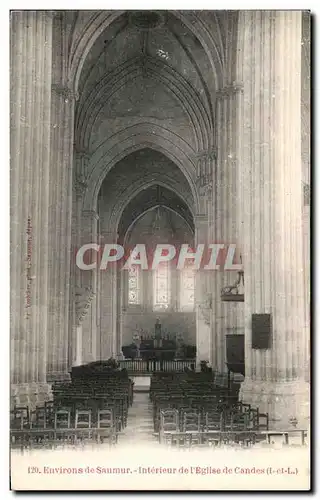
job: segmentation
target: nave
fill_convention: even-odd
[[[82,448],[88,445],[95,448],[112,447],[160,447],[190,449],[226,447],[235,448],[255,448],[259,446],[304,446],[307,442],[307,432],[293,426],[288,430],[276,430],[270,425],[268,414],[260,412],[258,408],[239,401],[239,384],[233,381],[228,386],[226,377],[214,372],[161,372],[153,373],[148,386],[149,377],[144,378],[145,384],[141,386],[142,377],[136,379],[136,384],[128,375],[127,370],[113,369],[100,363],[94,363],[73,369],[71,383],[56,383],[53,389],[53,400],[32,409],[24,405],[15,406],[11,412],[11,448],[20,450],[47,449]]]
[[[150,374],[173,367],[178,373],[182,363],[199,368],[204,360],[219,374],[229,369],[226,344],[231,335],[243,342],[240,400],[265,414],[282,429],[298,427],[306,430],[310,424],[310,11],[59,11],[14,11],[11,17],[11,191],[11,331],[10,392],[14,425],[21,425],[19,414],[24,411],[22,434],[47,418],[51,429],[43,431],[46,442],[55,438],[54,422],[64,418],[68,426],[68,409],[56,415],[55,397],[70,389],[57,383],[68,379],[72,367],[110,358]],[[119,442],[132,408],[126,401],[128,388],[98,387],[96,392],[117,408],[115,416],[108,406],[70,409],[70,431],[57,432],[60,437],[69,433],[71,442],[79,433],[75,410],[92,412],[78,415],[90,421],[95,440],[103,439],[100,422],[108,418],[98,411],[107,410]],[[168,253],[154,270],[154,257],[160,246]],[[124,267],[139,245],[144,257]],[[226,266],[227,258],[219,259],[232,246],[235,258]],[[192,266],[177,267],[182,255]],[[199,424],[205,426],[205,412],[203,408]]]

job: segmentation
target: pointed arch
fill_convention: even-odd
[[[154,124],[143,123],[128,127],[119,133],[115,134],[100,145],[90,160],[86,192],[84,197],[83,210],[96,210],[98,194],[102,183],[105,177],[115,164],[128,155],[133,152],[146,148],[154,149],[162,153],[178,166],[184,175],[188,182],[193,196],[195,211],[199,211],[200,205],[198,192],[196,186],[196,167],[194,161],[195,157],[195,153],[188,143],[178,136],[165,128]]]

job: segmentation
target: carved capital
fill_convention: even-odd
[[[59,85],[60,84],[52,84],[51,88],[54,93],[63,97],[66,103],[73,100],[78,101],[79,99],[79,94],[78,92],[74,92],[71,88]]]
[[[213,189],[213,183],[212,176],[210,175],[199,175],[197,179],[196,183],[198,191],[200,197],[208,197],[212,195]]]
[[[233,96],[237,94],[242,94],[243,92],[243,84],[238,82],[234,82],[230,85],[226,86],[221,89],[217,91],[216,95],[217,99],[220,99]]]
[[[84,218],[87,218],[93,220],[99,220],[99,216],[97,212],[94,210],[85,210],[81,212]]]
[[[197,185],[200,196],[208,196],[212,194],[213,190],[213,182],[210,176],[200,176],[197,179]]]
[[[212,149],[205,150],[197,152],[196,157],[196,159],[201,160],[216,160],[217,156],[217,154],[216,150],[212,148]]]
[[[79,196],[83,196],[87,188],[87,181],[83,178],[76,178],[73,186],[77,195]]]
[[[95,296],[96,295],[91,286],[85,287],[76,287],[75,292],[75,303],[76,317],[78,325],[80,325],[85,317],[89,309],[90,309],[91,303]]]
[[[90,152],[86,150],[78,148],[76,147],[78,146],[74,145],[75,154],[75,158],[76,160],[80,160],[89,161],[90,159]]]
[[[207,224],[208,222],[208,218],[207,214],[203,213],[204,214],[198,214],[194,216],[194,223],[196,227],[201,226],[201,224]]]

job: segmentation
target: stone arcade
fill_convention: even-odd
[[[35,404],[49,398],[52,381],[67,380],[72,366],[121,355],[121,346],[130,340],[135,328],[151,331],[158,315],[165,330],[182,333],[197,347],[197,364],[206,359],[215,371],[226,372],[225,336],[229,332],[245,334],[245,379],[240,390],[243,401],[257,404],[281,425],[295,417],[301,424],[309,415],[309,162],[309,74],[310,68],[309,15],[295,11],[163,11],[159,12],[93,11],[19,11],[11,13],[11,386],[13,402]],[[244,302],[222,302],[221,289],[237,280],[237,271],[218,272],[212,280],[202,268],[196,274],[194,292],[184,296],[180,278],[172,270],[170,290],[154,298],[157,289],[150,272],[142,270],[138,280],[113,267],[102,272],[78,270],[75,259],[76,249],[87,243],[105,244],[115,243],[133,246],[137,243],[237,244],[244,269]],[[272,343],[268,349],[252,349],[252,314],[272,314]],[[169,278],[165,270],[158,283]]]

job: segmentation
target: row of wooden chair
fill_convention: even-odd
[[[180,412],[186,409],[192,410],[202,414],[203,415],[209,411],[221,411],[233,407],[236,403],[235,399],[230,399],[224,393],[216,392],[212,394],[205,393],[203,394],[189,394],[189,396],[169,393],[165,394],[161,393],[154,397],[153,404],[153,416],[155,428],[155,432],[160,420],[160,411],[171,408],[179,410]]]
[[[203,415],[193,410],[180,412],[174,409],[161,410],[160,419],[159,438],[159,442],[165,442],[171,445],[181,446],[206,445],[237,444],[241,443],[247,445],[256,443],[257,429],[251,418],[250,412],[231,411],[227,412],[220,412],[216,411],[208,412]]]
[[[12,411],[11,430],[11,444],[14,446],[25,447],[38,445],[43,446],[50,445],[50,447],[63,443],[73,443],[86,440],[100,442],[106,439],[113,444],[117,442],[118,430],[113,409],[108,409],[98,410],[94,416],[91,410],[76,409],[74,419],[69,408],[55,408],[53,412],[47,413],[46,408],[38,408],[34,411],[30,413],[28,409],[24,408],[16,408]]]
[[[96,392],[85,389],[79,390],[79,388],[69,387],[68,390],[60,388],[54,392],[54,404],[57,406],[70,407],[75,414],[75,408],[82,409],[90,409],[94,412],[112,406],[115,408],[116,418],[121,428],[126,426],[128,411],[129,407],[132,403],[132,399],[127,392],[118,390],[118,387],[116,390],[103,392]]]
[[[115,408],[108,408],[100,409],[94,414],[91,409],[76,409],[74,416],[69,408],[55,407],[53,410],[48,412],[45,407],[39,407],[30,412],[29,407],[15,407],[11,412],[11,429],[21,430],[26,429],[34,429],[38,428],[42,429],[53,428],[69,428],[86,427],[91,428],[93,424],[100,427],[107,423],[111,426],[115,425]]]
[[[260,413],[258,409],[254,408],[247,404],[238,401],[239,386],[234,380],[228,381],[226,374],[183,374],[175,375],[156,374],[152,379],[150,399],[153,403],[154,430],[158,434],[160,442],[164,440],[176,445],[185,445],[210,443],[235,442],[243,441],[247,444],[255,442],[256,436],[262,429],[269,429],[268,415]]]
[[[268,430],[268,415],[259,413],[257,410],[250,408],[246,409],[234,408],[226,410],[213,410],[203,413],[192,409],[171,409],[161,410],[160,415],[160,432],[173,430],[178,432],[197,432],[214,431],[218,430],[222,431],[233,430],[241,431],[248,430]]]
[[[162,374],[153,376],[151,382],[150,397],[151,401],[156,402],[160,399],[166,399],[167,397],[186,400],[194,402],[195,406],[200,406],[200,402],[205,402],[204,406],[210,405],[210,400],[215,403],[222,399],[230,405],[238,401],[239,385],[234,383],[218,385],[216,383],[219,377],[226,377],[226,374],[209,374],[197,373],[195,377],[194,373],[192,376],[179,374],[175,377],[174,375],[166,376]]]

